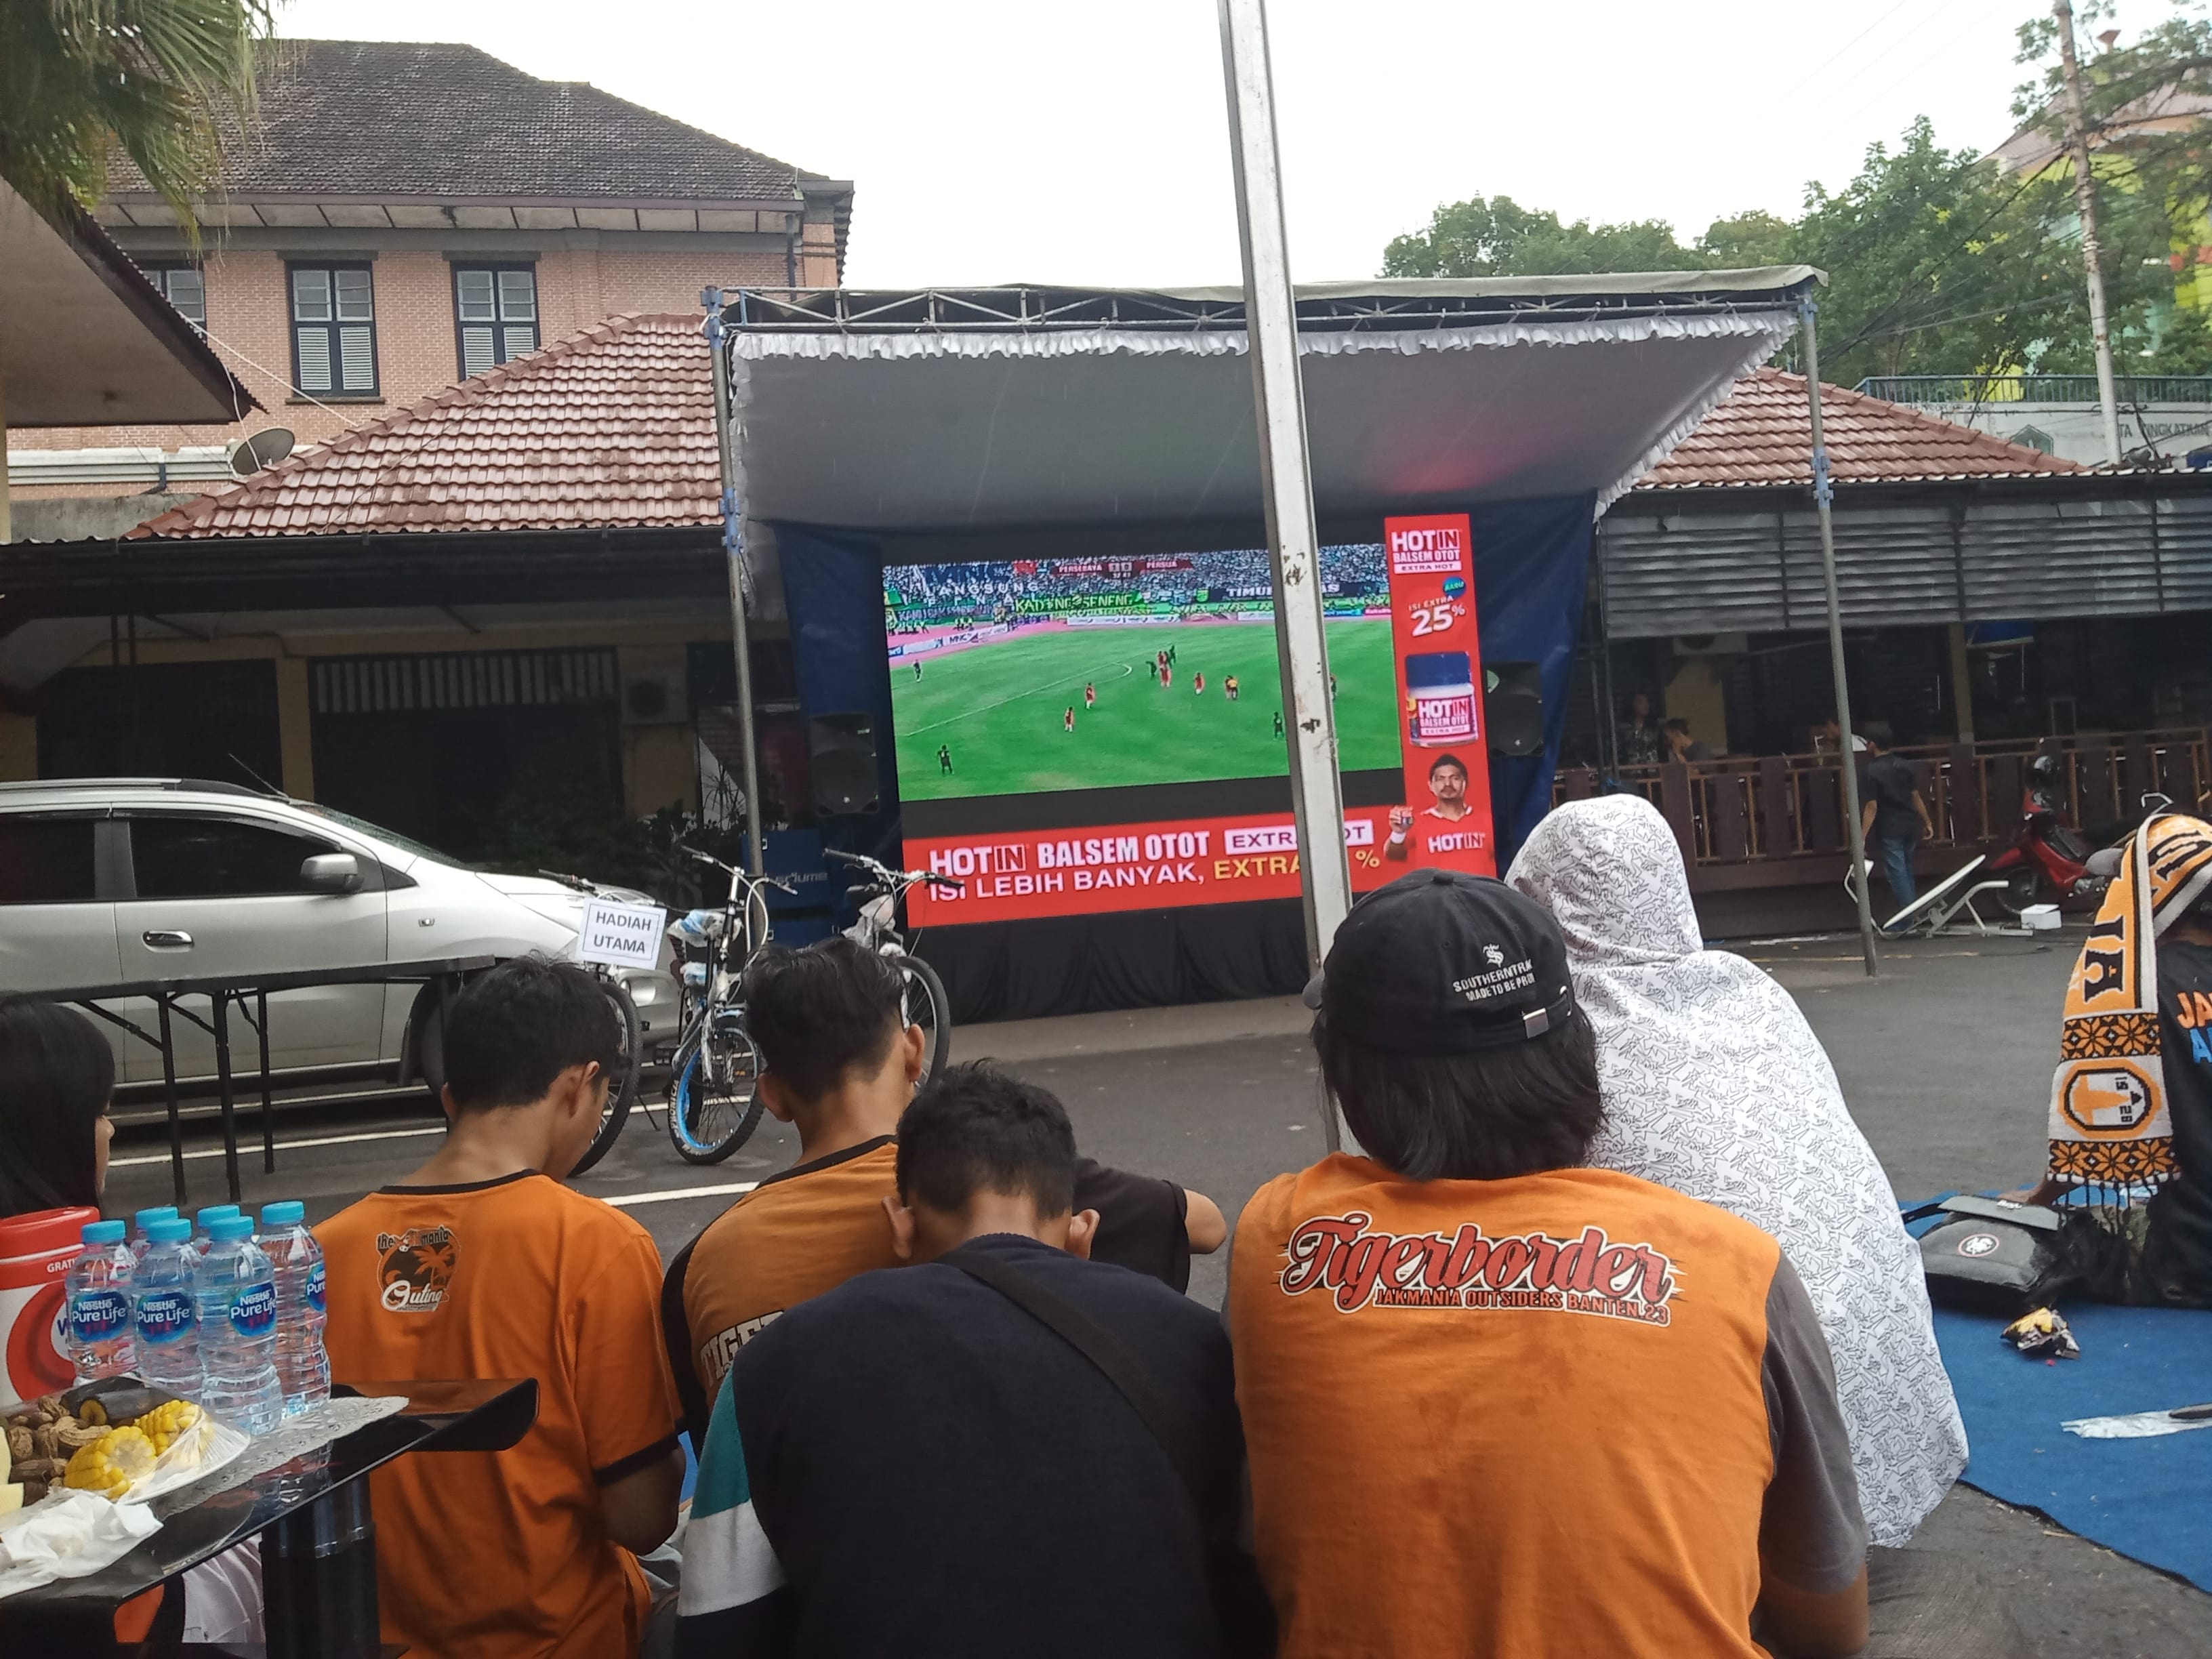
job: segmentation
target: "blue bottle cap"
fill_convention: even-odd
[[[180,1212],[174,1205],[141,1209],[136,1212],[135,1221],[137,1231],[150,1236],[151,1226],[156,1222],[177,1218]]]
[[[172,1216],[155,1219],[147,1225],[146,1233],[150,1243],[159,1245],[186,1243],[191,1238],[192,1223],[179,1217]]]
[[[225,1204],[202,1208],[198,1213],[197,1224],[201,1231],[211,1232],[213,1222],[224,1218],[239,1216],[241,1212],[240,1205]]]
[[[210,1239],[217,1243],[252,1238],[255,1226],[252,1218],[238,1212],[227,1216],[218,1217],[208,1226]]]
[[[297,1200],[284,1200],[264,1205],[260,1211],[260,1220],[263,1227],[286,1227],[301,1224],[304,1220],[304,1203]]]
[[[99,1221],[84,1224],[82,1234],[82,1243],[87,1246],[121,1243],[125,1236],[125,1224],[118,1219]]]

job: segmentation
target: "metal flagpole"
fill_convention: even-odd
[[[1820,538],[1832,680],[1840,740],[1839,771],[1843,784],[1847,832],[1866,973],[1871,977],[1878,974],[1878,957],[1856,765],[1832,518],[1832,492],[1829,457],[1825,445],[1815,319],[1816,307],[1808,292],[1800,301],[1810,411],[1814,495]]]
[[[1312,491],[1297,346],[1295,298],[1289,270],[1264,0],[1219,0],[1219,15],[1267,538],[1272,557],[1279,673],[1290,718],[1286,735],[1310,965],[1318,969],[1351,902],[1336,734],[1331,702],[1319,565],[1319,534]],[[1333,1102],[1323,1114],[1328,1146],[1337,1151],[1346,1139]]]
[[[709,287],[700,296],[708,313],[704,331],[712,354],[715,424],[720,485],[720,498],[731,607],[738,696],[743,734],[743,778],[745,798],[749,870],[757,878],[764,872],[765,822],[761,808],[755,718],[750,681],[741,507],[735,485],[722,289]]]

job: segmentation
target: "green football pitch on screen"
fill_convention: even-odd
[[[1274,722],[1282,710],[1273,626],[1267,622],[1048,628],[957,650],[890,662],[901,797],[910,801],[1286,775],[1286,745]],[[1396,769],[1400,764],[1390,621],[1384,617],[1328,622],[1327,629],[1342,770]],[[1175,647],[1172,684],[1163,687],[1146,666],[1155,653]],[[1232,675],[1240,682],[1238,700],[1229,702],[1224,682]],[[1085,709],[1085,684],[1096,686],[1097,706]],[[1064,729],[1069,708],[1075,709],[1074,731]]]

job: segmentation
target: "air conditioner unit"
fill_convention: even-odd
[[[1672,636],[1669,641],[1671,651],[1677,656],[1692,657],[1740,653],[1748,650],[1748,635],[1742,630],[1706,634],[1691,634]]]
[[[667,665],[635,670],[624,675],[621,699],[622,721],[626,726],[680,724],[689,721],[687,678],[684,665],[680,661]]]

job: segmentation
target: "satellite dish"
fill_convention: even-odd
[[[228,465],[234,476],[243,478],[286,459],[292,453],[295,434],[286,428],[270,428],[233,443],[228,449]]]

